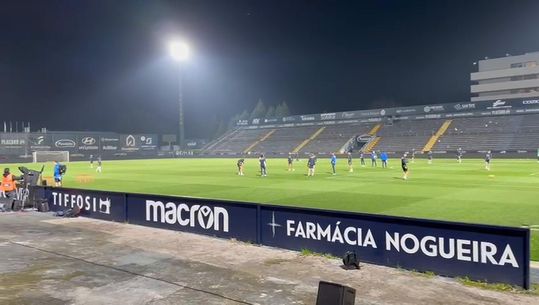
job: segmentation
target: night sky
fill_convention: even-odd
[[[184,37],[192,47],[192,57],[183,67],[187,137],[208,137],[215,122],[254,106],[259,98],[271,105],[285,100],[295,114],[469,100],[469,73],[475,70],[473,62],[486,56],[496,57],[539,50],[539,1],[291,1],[245,1],[229,0],[201,1],[100,1],[46,1],[2,0],[0,6],[0,121],[32,121],[32,130],[43,126],[53,130],[82,130],[175,133],[177,121],[177,65],[167,54],[167,41],[173,37]]]

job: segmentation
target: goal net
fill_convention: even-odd
[[[34,163],[43,162],[50,162],[54,161],[63,162],[69,162],[69,152],[67,151],[34,151],[33,154],[33,161]]]

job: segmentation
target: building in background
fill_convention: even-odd
[[[502,99],[523,98],[532,98],[539,97],[539,51],[516,56],[508,56],[500,58],[487,59],[478,61],[478,72],[471,73],[471,101],[481,101]]]

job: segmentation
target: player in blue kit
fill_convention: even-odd
[[[388,166],[388,156],[386,152],[382,152],[380,156],[380,158],[382,162],[382,168],[387,168]]]
[[[330,161],[332,168],[333,175],[336,175],[336,168],[337,158],[335,154],[336,153],[332,153],[330,160]]]

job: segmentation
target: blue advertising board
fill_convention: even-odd
[[[257,242],[257,206],[255,205],[194,198],[184,198],[150,195],[128,194],[127,199],[127,216],[129,223],[165,229],[189,232],[225,238],[234,238],[242,241],[251,242]]]
[[[377,264],[421,271],[431,271],[441,275],[468,277],[472,279],[508,283],[525,287],[529,287],[529,230],[525,229],[464,224],[364,214],[304,209],[299,209],[271,206],[262,206],[260,214],[261,224],[261,244],[295,250],[308,249],[316,252],[333,254],[340,257],[347,251],[355,251],[362,261]]]
[[[201,234],[223,238],[231,238],[276,247],[294,250],[308,249],[315,252],[332,254],[339,257],[348,251],[356,252],[362,261],[382,265],[422,271],[430,271],[440,275],[468,277],[475,280],[513,284],[529,289],[530,229],[446,222],[367,214],[233,202],[206,199],[138,194],[132,194],[45,187],[44,192],[52,212],[80,206],[83,216],[113,221],[119,221],[151,227]]]
[[[126,215],[126,208],[125,195],[121,193],[117,193],[61,188],[45,188],[44,193],[45,197],[48,201],[50,211],[62,211],[73,208],[77,206],[80,208],[82,216],[112,221],[124,222],[127,220]]]

